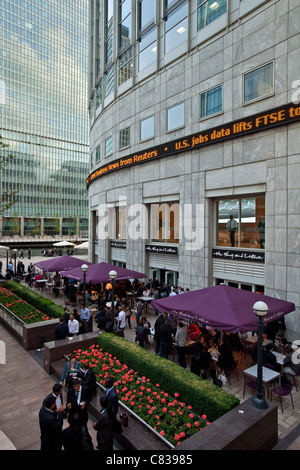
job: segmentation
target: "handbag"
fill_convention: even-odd
[[[123,412],[120,416],[122,425],[124,427],[128,427],[128,416],[124,413]]]

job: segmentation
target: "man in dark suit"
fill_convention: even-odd
[[[56,396],[49,396],[46,400],[44,405],[41,408],[39,412],[39,420],[41,435],[41,450],[49,451],[53,451],[59,450],[59,440],[62,429],[63,423],[63,406],[56,408]]]
[[[81,378],[81,385],[85,386],[90,389],[91,397],[92,397],[96,396],[97,390],[96,379],[94,371],[89,367],[89,363],[88,362],[83,365],[83,372]]]
[[[64,316],[62,316],[61,315],[58,326],[57,324],[55,328],[54,340],[57,340],[64,339],[68,336],[69,332],[68,329],[68,325],[66,321],[65,320]]]
[[[87,408],[92,398],[89,388],[82,385],[79,379],[73,379],[73,386],[68,390],[67,397],[67,408],[69,405],[69,421],[75,412],[79,412],[81,421],[83,426],[87,427],[88,417],[88,412]]]
[[[105,381],[106,392],[106,396],[109,401],[110,405],[111,405],[114,416],[115,418],[118,412],[118,395],[114,385],[114,379],[112,376],[108,376]]]

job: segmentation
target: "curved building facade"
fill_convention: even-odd
[[[300,62],[299,31],[300,7],[294,2],[251,0],[136,0],[113,1],[91,0],[90,5],[90,51],[89,70],[90,126],[90,168],[87,183],[89,197],[90,243],[90,260],[111,262],[144,272],[150,277],[193,290],[220,283],[260,292],[294,302],[297,310],[286,318],[289,339],[297,339],[299,330],[300,280],[299,250],[300,188],[299,134],[300,126]]]

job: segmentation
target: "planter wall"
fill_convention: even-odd
[[[25,350],[31,350],[36,349],[42,347],[44,343],[53,340],[56,325],[59,323],[59,319],[48,320],[46,321],[29,324],[26,324],[15,315],[8,309],[1,304],[0,305],[0,321],[8,327],[11,331],[22,343]]]
[[[197,450],[271,450],[278,442],[278,420],[277,406],[269,401],[267,410],[260,410],[254,407],[251,398],[233,409],[173,449],[176,452]],[[65,363],[64,356],[74,351],[80,349],[84,350],[95,344],[99,333],[94,332],[76,337],[72,340],[53,341],[44,345],[44,368],[49,374],[53,373],[59,380]],[[124,429],[123,435],[116,436],[125,449],[144,450],[168,450],[167,446],[149,432],[147,428],[130,416],[128,428]],[[91,405],[91,412],[96,418],[99,413],[99,397]]]

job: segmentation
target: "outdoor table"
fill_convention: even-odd
[[[145,313],[148,314],[149,303],[153,300],[155,299],[152,297],[147,297],[143,296],[141,297],[136,298],[140,300],[143,302],[145,302],[146,309]]]
[[[254,336],[250,337],[249,337],[245,340],[246,342],[251,344],[253,345],[257,343],[258,339],[257,335]],[[263,347],[267,346],[269,344],[273,344],[273,341],[265,338],[263,338]]]
[[[269,384],[278,378],[280,378],[281,373],[272,370],[266,367],[262,367],[262,379],[263,383],[267,385],[267,396],[269,396]],[[257,364],[255,364],[255,365],[243,371],[243,374],[249,376],[249,377],[257,379]]]
[[[127,297],[130,303],[130,307],[131,309],[134,308],[134,299],[137,294],[136,292],[126,292]]]
[[[45,285],[47,281],[47,279],[38,279],[40,280],[35,280],[36,286],[43,289],[45,288]]]
[[[281,370],[280,374],[279,385],[281,385],[281,376],[283,372],[283,366],[291,361],[291,360],[290,356],[287,356],[282,353],[280,353],[276,351],[272,351],[272,353],[276,356],[276,360],[277,362],[280,366]]]

